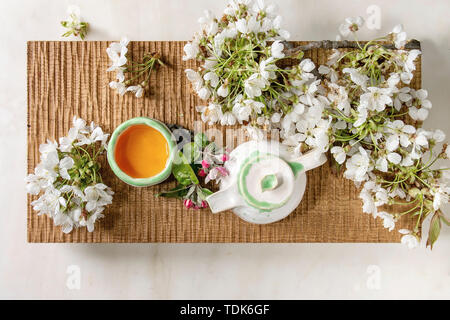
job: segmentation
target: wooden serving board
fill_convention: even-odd
[[[329,163],[319,168],[307,173],[308,183],[303,200],[295,212],[283,220],[269,225],[254,225],[241,220],[230,212],[213,215],[209,210],[186,210],[180,201],[153,197],[156,193],[174,186],[175,182],[170,180],[160,185],[144,188],[135,188],[127,185],[116,178],[104,160],[102,172],[105,183],[115,191],[113,203],[105,211],[106,216],[97,223],[94,232],[90,233],[84,227],[66,235],[46,216],[37,216],[30,204],[34,197],[28,195],[27,236],[29,242],[207,242],[396,242],[401,238],[398,232],[384,229],[380,220],[362,212],[357,190],[351,182],[340,177],[331,170]],[[132,42],[129,46],[131,57],[139,58],[146,52],[159,52],[167,65],[151,75],[151,93],[140,100],[129,93],[122,97],[108,87],[108,83],[114,78],[114,74],[106,72],[109,62],[105,51],[110,42],[54,42],[34,41],[28,43],[27,62],[28,88],[28,172],[32,172],[39,161],[39,145],[48,139],[56,139],[67,134],[74,115],[98,124],[109,134],[123,121],[138,116],[145,116],[193,129],[194,121],[201,120],[194,107],[203,103],[190,91],[190,85],[184,74],[184,68],[195,68],[195,63],[182,61],[184,42]],[[305,53],[318,65],[325,63],[329,49],[314,49]],[[413,86],[419,89],[421,82],[419,60]],[[411,227],[411,220],[403,220],[397,227]],[[224,133],[224,128],[215,127]],[[308,42],[296,42],[303,45]]]

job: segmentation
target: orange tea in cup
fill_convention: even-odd
[[[136,124],[130,126],[120,134],[115,145],[114,156],[116,162],[118,166],[124,173],[133,178],[148,178],[156,175],[165,169],[170,152],[167,140],[160,131],[146,124]]]

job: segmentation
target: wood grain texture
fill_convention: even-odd
[[[214,215],[208,210],[186,210],[180,201],[154,197],[155,193],[173,186],[175,181],[168,181],[160,185],[144,188],[135,188],[127,185],[116,178],[103,158],[102,175],[105,181],[116,192],[112,205],[105,210],[106,216],[96,224],[95,232],[90,233],[84,228],[75,230],[70,234],[63,234],[47,216],[37,216],[30,204],[34,197],[28,195],[27,236],[29,242],[227,242],[398,242],[400,238],[399,232],[384,229],[380,220],[362,212],[357,190],[350,181],[344,179],[333,173],[328,163],[321,167],[307,173],[308,183],[303,200],[295,212],[282,221],[268,225],[253,225],[241,220],[229,212]],[[145,116],[194,129],[194,121],[200,120],[193,107],[203,104],[190,90],[190,85],[184,74],[184,68],[195,68],[194,62],[182,62],[184,42],[131,42],[129,47],[132,57],[139,58],[146,52],[159,52],[168,66],[152,74],[150,94],[139,100],[130,94],[121,97],[107,86],[114,77],[113,73],[107,73],[108,59],[105,51],[110,42],[28,42],[27,63],[28,87],[28,172],[32,172],[39,160],[39,145],[48,138],[55,139],[66,134],[70,127],[74,115],[96,122],[107,132],[112,132],[122,121],[139,116]],[[305,54],[317,64],[325,63],[329,49],[313,49]],[[419,60],[413,84],[413,88],[421,88],[421,65]],[[397,227],[410,227],[411,220],[402,220]],[[216,127],[221,133],[227,134],[223,128]],[[297,42],[293,45],[305,44],[308,42]]]

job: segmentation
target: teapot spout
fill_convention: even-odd
[[[237,186],[233,185],[226,189],[216,192],[207,197],[206,200],[212,212],[213,213],[217,213],[228,210],[240,206],[245,205],[245,203],[238,191]]]

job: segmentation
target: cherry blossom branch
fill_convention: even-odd
[[[321,41],[312,41],[307,44],[294,47],[292,42],[283,41],[283,44],[285,48],[284,52],[286,56],[291,56],[301,51],[306,51],[314,49],[328,49],[351,48],[359,49],[359,44],[355,41],[350,41],[346,40],[338,41],[323,40]],[[413,39],[405,44],[405,49],[409,50],[416,49],[420,50],[421,46],[420,41]],[[387,49],[396,49],[394,45],[390,43],[386,44],[378,43]]]

